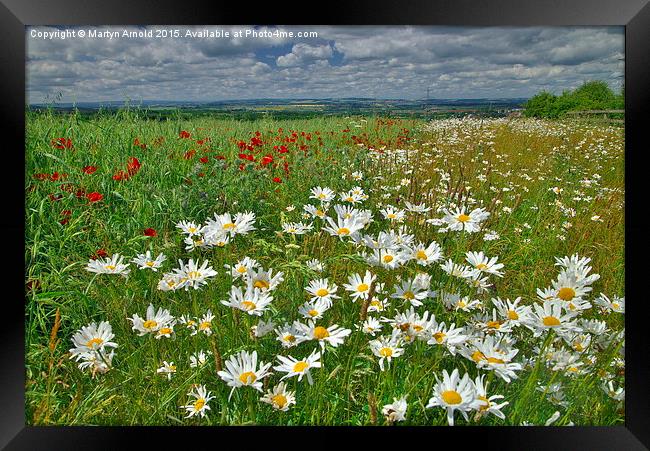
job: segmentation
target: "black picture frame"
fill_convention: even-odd
[[[24,172],[19,169],[24,162],[25,98],[25,25],[240,24],[244,23],[283,24],[398,25],[536,26],[625,25],[625,151],[626,295],[631,298],[626,311],[626,405],[625,425],[618,427],[465,427],[432,429],[423,427],[373,428],[334,427],[328,428],[294,428],[316,446],[314,439],[330,438],[332,432],[345,435],[351,440],[379,439],[384,446],[391,442],[404,444],[421,439],[425,446],[442,446],[442,439],[461,446],[498,447],[502,449],[633,450],[650,448],[650,365],[646,317],[643,313],[644,299],[641,295],[643,265],[633,264],[643,253],[642,218],[645,182],[642,158],[648,147],[644,133],[650,101],[650,6],[647,0],[545,0],[537,1],[495,0],[483,2],[477,0],[411,1],[367,0],[344,4],[338,2],[252,5],[188,0],[179,3],[171,0],[111,1],[85,0],[0,0],[0,76],[3,154],[5,166],[0,182],[5,203],[0,219],[0,229],[6,248],[3,277],[10,289],[4,289],[0,347],[0,447],[10,450],[71,449],[117,449],[141,438],[158,447],[170,443],[173,438],[195,448],[227,446],[223,434],[239,434],[246,442],[245,448],[264,443],[273,448],[282,446],[282,440],[271,427],[223,428],[63,427],[37,427],[25,425],[24,305],[19,302],[24,291],[24,274],[12,260],[26,252],[19,236],[24,235]],[[337,447],[347,439],[336,439],[331,447]]]

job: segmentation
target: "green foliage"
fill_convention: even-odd
[[[569,111],[596,110],[619,109],[624,108],[624,101],[623,94],[616,95],[604,81],[591,81],[583,83],[579,88],[572,91],[565,91],[559,96],[543,91],[535,95],[524,104],[524,115],[527,117],[550,118],[558,118],[563,116]]]

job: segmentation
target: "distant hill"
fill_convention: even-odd
[[[145,100],[137,102],[111,101],[45,104],[39,103],[29,105],[30,110],[39,110],[50,108],[62,112],[77,110],[83,113],[91,114],[100,110],[109,112],[127,107],[141,109],[147,114],[161,116],[173,111],[179,111],[190,114],[236,115],[246,117],[256,117],[262,115],[286,116],[323,115],[374,115],[430,117],[449,116],[473,114],[483,116],[504,116],[514,111],[520,110],[528,98],[462,99],[420,99],[414,100],[398,99],[350,98],[338,98],[312,99],[253,99],[210,101],[202,102],[186,101]]]

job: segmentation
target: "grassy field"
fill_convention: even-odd
[[[405,120],[370,117],[243,121],[211,118],[148,120],[133,109],[97,116],[27,112],[26,151],[26,349],[26,422],[35,425],[227,425],[231,424],[318,425],[448,424],[449,411],[457,425],[618,425],[624,415],[624,317],[624,185],[623,129],[602,123],[495,119]],[[217,215],[254,212],[254,230],[238,232],[235,218],[217,221],[230,235],[225,245],[201,246],[198,234],[191,238],[176,225],[191,220],[198,228]],[[71,359],[72,336],[85,325],[109,321],[117,348],[106,347],[78,361]],[[161,279],[191,258],[200,264],[206,261],[217,273],[195,289],[160,290]],[[318,349],[321,366],[310,369],[313,385],[303,376],[284,378],[288,392],[271,404],[260,401],[287,373],[277,369],[282,355],[304,360]],[[235,374],[235,389],[222,378],[228,359],[242,351],[257,352],[258,360],[271,364],[266,375],[257,368]],[[276,288],[255,273],[227,269],[248,256],[262,267],[284,275]],[[172,318],[140,335],[133,315],[144,318],[148,305],[168,310]],[[106,270],[104,259],[119,253],[129,265],[128,277],[87,271],[89,261]],[[487,396],[472,381],[464,388],[439,385],[444,371],[456,370],[474,380],[483,374]],[[376,277],[355,300],[344,286],[354,274],[364,275],[368,270]],[[167,256],[158,270],[140,269],[131,259],[148,251]],[[311,281],[324,280],[339,286],[328,310],[327,295],[307,292]],[[294,331],[297,345],[286,347],[275,332],[298,320],[307,332]],[[238,309],[223,304],[235,286],[246,290],[246,279],[253,286]],[[328,203],[310,196],[316,186],[331,188],[337,196]],[[403,396],[408,406],[403,423],[396,405],[392,417],[384,406]],[[247,296],[273,297],[258,317]],[[466,259],[469,250],[499,259],[478,264]],[[334,227],[325,219],[305,212],[308,203],[332,219]],[[205,365],[192,366],[190,356],[204,350]],[[450,322],[459,328],[458,342],[448,341]],[[203,385],[212,395],[189,395],[195,384]],[[575,253],[590,260],[556,262]],[[335,324],[344,330],[337,342],[335,330],[321,331]],[[336,204],[357,208],[341,215]],[[297,222],[313,227],[299,235]],[[499,303],[520,298],[519,305]],[[371,336],[369,326],[382,329]],[[380,257],[372,261],[373,246]]]

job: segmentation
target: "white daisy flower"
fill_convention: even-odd
[[[343,285],[346,290],[352,293],[351,296],[353,302],[356,302],[357,299],[367,299],[370,292],[370,287],[377,277],[368,271],[367,270],[363,278],[358,274],[354,274],[348,278],[348,284]]]
[[[386,420],[390,423],[393,423],[406,420],[406,414],[408,406],[406,400],[406,396],[392,398],[394,403],[388,404],[383,406],[382,410],[382,414],[386,416]]]
[[[250,282],[249,283],[245,292],[239,287],[232,286],[229,299],[220,301],[223,305],[244,311],[251,315],[261,316],[266,311],[273,299],[267,292],[262,292],[259,288],[254,288]]]
[[[334,284],[330,284],[327,278],[323,279],[319,279],[310,281],[308,285],[305,289],[311,296],[311,301],[324,300],[331,306],[333,299],[338,299],[341,297],[336,294],[338,287]]]
[[[327,202],[331,202],[335,197],[335,192],[331,189],[327,187],[322,188],[318,186],[311,189],[311,193],[310,198],[316,199],[322,203]]]
[[[317,326],[313,320],[310,320],[308,324],[294,323],[299,328],[302,336],[307,340],[317,340],[324,352],[325,348],[325,344],[329,344],[334,347],[338,347],[351,332],[351,330],[342,328],[335,324],[326,328],[322,326]]]
[[[450,376],[444,369],[442,381],[436,374],[436,383],[433,389],[433,395],[426,406],[427,408],[436,407],[441,407],[447,410],[447,419],[450,426],[454,425],[454,412],[459,410],[466,420],[468,419],[467,412],[480,408],[481,402],[477,399],[475,386],[467,373],[460,379],[458,369],[454,369]]]
[[[284,382],[279,382],[273,389],[269,389],[265,395],[259,401],[270,404],[274,409],[282,411],[287,411],[291,405],[295,405],[296,402],[295,397],[295,392],[287,390],[286,383]]]
[[[279,355],[277,357],[281,364],[273,367],[277,371],[287,373],[280,379],[283,380],[289,377],[298,376],[299,383],[305,375],[310,385],[313,385],[313,379],[311,373],[312,368],[321,368],[321,362],[319,361],[321,354],[315,350],[305,359],[300,360],[290,356],[286,357]]]
[[[130,261],[138,265],[139,269],[150,269],[155,272],[161,267],[163,262],[166,260],[166,256],[161,252],[154,260],[151,255],[151,251],[147,250],[145,254],[139,254],[134,258]]]
[[[210,392],[206,389],[205,385],[195,385],[187,394],[187,396],[195,399],[184,406],[181,407],[186,410],[188,414],[185,418],[189,418],[195,415],[202,417],[206,416],[206,411],[211,409],[208,404],[210,400],[214,399]]]
[[[250,353],[246,351],[241,351],[238,353],[230,356],[228,360],[224,362],[226,369],[216,373],[232,388],[228,399],[230,399],[235,388],[246,386],[251,386],[261,392],[262,390],[262,379],[271,373],[267,370],[271,367],[270,363],[259,362],[259,369],[257,359],[257,350]]]
[[[163,361],[163,365],[155,371],[159,374],[162,374],[167,376],[168,380],[171,380],[172,375],[176,373],[177,368],[174,364],[174,362],[171,362]]]
[[[99,274],[118,274],[126,277],[129,274],[128,263],[124,264],[123,261],[124,257],[118,253],[104,259],[89,260],[86,269],[87,271]]]
[[[401,356],[405,350],[401,346],[402,340],[399,333],[399,330],[393,330],[392,336],[383,336],[369,342],[370,348],[374,355],[380,358],[379,360],[379,364],[381,371],[384,371],[384,363],[385,359],[389,365],[393,358]]]
[[[152,304],[147,307],[145,318],[141,318],[138,314],[134,314],[131,318],[126,319],[132,323],[132,330],[137,331],[140,337],[149,333],[155,333],[164,328],[168,328],[175,324],[175,320],[168,310],[161,308],[156,310]]]
[[[201,367],[204,366],[207,361],[208,357],[211,353],[208,351],[199,350],[199,351],[195,353],[190,356],[190,367],[195,368]]]
[[[503,273],[498,270],[504,267],[504,265],[497,262],[499,257],[495,257],[489,258],[484,255],[482,251],[478,252],[470,252],[472,251],[466,253],[466,260],[474,269],[480,273],[487,273],[495,275],[499,277],[503,277]]]

